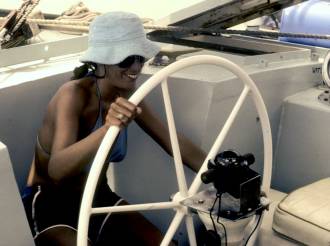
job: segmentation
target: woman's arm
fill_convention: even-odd
[[[121,128],[127,125],[140,111],[140,109],[123,98],[117,98],[115,102],[112,103],[109,109],[105,120],[105,124],[97,130],[93,132],[86,137],[78,141],[79,123],[85,104],[86,96],[81,89],[73,87],[65,88],[60,93],[59,97],[56,101],[55,108],[54,131],[54,135],[52,143],[51,156],[48,166],[48,173],[55,183],[67,178],[78,175],[84,168],[88,164],[92,161],[104,136],[111,125],[115,125]],[[118,115],[122,115],[124,116],[118,119]]]
[[[168,154],[172,155],[172,150],[170,140],[169,131],[167,127],[157,118],[147,106],[144,102],[140,102],[140,107],[142,108],[142,112],[136,119],[137,124],[157,142]],[[193,170],[197,172],[202,164],[206,156],[206,154],[199,148],[188,139],[182,135],[178,133],[178,137],[182,158],[184,163]]]
[[[79,125],[79,121],[85,105],[85,97],[83,90],[76,85],[66,85],[59,91],[54,103],[52,110],[53,114],[53,135],[51,153],[50,159],[48,165],[48,173],[55,183],[67,178],[78,175],[93,158],[102,139],[106,133],[107,127],[103,126],[88,136],[78,141]]]

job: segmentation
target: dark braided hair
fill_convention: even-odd
[[[70,78],[73,80],[79,79],[84,77],[88,74],[93,75],[91,76],[96,76],[95,73],[97,68],[97,64],[96,63],[88,62],[80,66],[75,68],[73,71],[73,76]]]

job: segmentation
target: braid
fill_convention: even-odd
[[[90,74],[95,76],[95,72],[97,67],[97,64],[88,62],[80,66],[75,68],[73,71],[73,76],[71,78],[72,80],[79,79],[84,77],[88,74],[90,73]]]

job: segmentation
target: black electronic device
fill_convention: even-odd
[[[212,182],[217,191],[217,195],[223,200],[219,204],[218,215],[225,218],[232,219],[237,219],[255,211],[260,207],[261,179],[261,175],[250,168],[250,167],[255,161],[253,154],[239,155],[236,151],[228,150],[218,154],[213,161],[211,159],[208,164],[208,170],[201,175],[202,182],[207,184]],[[223,193],[227,193],[232,197],[225,202],[221,197]]]

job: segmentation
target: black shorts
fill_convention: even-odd
[[[23,202],[29,223],[33,236],[36,238],[40,233],[56,226],[60,226],[69,227],[75,230],[77,229],[82,192],[76,190],[74,191],[69,189],[56,187],[49,187],[41,185],[37,185],[39,186],[27,187],[25,194],[23,194]],[[114,206],[119,204],[122,200],[118,195],[111,191],[107,184],[103,184],[98,189],[94,197],[93,206],[94,207]],[[91,216],[89,228],[89,238],[92,242],[96,242],[100,234],[101,234],[103,225],[109,218],[110,214],[99,214]]]

